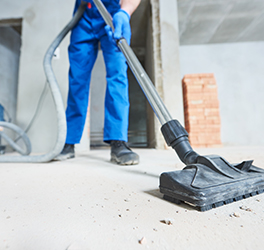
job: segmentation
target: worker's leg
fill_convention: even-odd
[[[128,126],[129,106],[128,86],[127,71],[127,66],[125,58],[121,52],[117,48],[113,43],[109,42],[108,37],[104,36],[100,39],[102,47],[106,67],[107,75],[107,84],[105,100],[105,110],[104,141],[111,143],[111,161],[123,165],[131,165],[139,163],[139,156],[130,149],[126,143],[127,141]]]
[[[107,141],[116,140],[127,141],[128,124],[129,114],[129,102],[128,87],[127,70],[127,66],[125,58],[122,52],[118,51],[117,47],[109,41],[108,37],[106,35],[100,38],[104,58],[106,67],[107,76],[106,74],[107,83],[105,101],[105,111],[104,134],[104,141],[109,142]]]
[[[89,89],[91,74],[92,69],[97,56],[98,48],[98,40],[94,36],[91,28],[89,23],[83,18],[82,18],[76,27],[72,31],[71,38],[71,42],[69,48],[69,59],[70,63],[69,78],[69,87],[67,107],[66,113],[67,123],[67,133],[66,144],[74,144],[79,143],[82,136],[84,126],[87,112],[88,101],[89,95]]]

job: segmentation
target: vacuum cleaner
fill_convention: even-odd
[[[164,199],[177,203],[184,202],[192,205],[200,211],[204,211],[252,196],[259,194],[264,192],[264,170],[253,165],[251,161],[247,161],[237,164],[231,164],[221,157],[216,155],[202,156],[195,152],[190,145],[188,138],[188,134],[181,124],[176,120],[172,118],[157,92],[153,84],[125,39],[122,39],[116,41],[118,47],[122,52],[126,58],[127,62],[162,126],[161,131],[168,145],[172,147],[186,167],[182,170],[162,173],[160,177],[160,192],[164,194]],[[55,50],[66,35],[76,24],[82,16],[87,6],[87,2],[82,1],[72,20],[68,24],[55,39],[48,49],[44,59],[44,68],[51,92],[54,100],[58,118],[57,127],[58,134],[56,143],[53,150],[43,155],[5,156],[0,156],[0,163],[5,162],[28,162],[32,163],[43,162],[49,162],[60,153],[64,145],[66,136],[66,125],[65,112],[62,99],[57,82],[52,69],[51,63]],[[105,21],[107,25],[111,26],[113,30],[112,18],[100,0],[93,0],[95,4]],[[6,125],[6,122],[0,120],[0,127]]]
[[[160,192],[164,195],[164,199],[178,204],[182,202],[188,203],[200,211],[206,211],[223,205],[259,194],[264,192],[264,170],[252,165],[253,161],[247,161],[237,164],[231,164],[222,157],[217,155],[201,156],[192,149],[188,139],[188,133],[178,121],[172,118],[157,92],[153,84],[132,50],[124,38],[115,41],[117,45],[127,59],[127,62],[161,124],[161,131],[167,144],[173,148],[186,167],[179,171],[166,172],[161,174],[160,179]],[[93,0],[101,15],[107,24],[114,30],[112,22],[112,18],[103,4],[100,0]]]

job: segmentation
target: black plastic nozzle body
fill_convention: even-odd
[[[192,148],[189,142],[188,135],[187,131],[181,125],[178,120],[171,120],[163,125],[161,128],[161,131],[163,135],[168,146],[170,146],[174,149],[181,160],[181,161],[187,165],[192,164],[197,162],[197,157],[199,156]]]

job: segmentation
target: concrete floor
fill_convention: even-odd
[[[158,188],[159,184],[159,176],[162,172],[181,169],[183,165],[172,150],[134,149],[140,154],[141,162],[138,166],[118,166],[109,162],[109,149],[91,151],[86,154],[79,154],[77,158],[62,162],[54,162],[47,164],[0,164],[0,249],[29,250],[64,250],[129,249],[133,250],[140,249],[240,249],[263,249],[264,243],[264,194],[204,212],[198,212],[188,205],[177,205],[163,200]],[[237,162],[250,159],[255,159],[255,166],[264,167],[264,147],[225,147],[212,149],[196,149],[199,154],[219,154],[231,162]],[[160,221],[169,219],[173,224],[168,225]]]

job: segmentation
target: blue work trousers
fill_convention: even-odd
[[[112,140],[118,140],[127,141],[128,120],[129,112],[128,80],[127,77],[127,66],[125,57],[117,48],[115,44],[110,41],[104,30],[105,23],[93,4],[86,11],[76,27],[72,30],[70,44],[68,51],[70,64],[69,77],[69,89],[66,113],[67,123],[67,134],[66,143],[71,144],[79,143],[81,139],[86,118],[87,112],[91,74],[98,52],[98,43],[100,42],[106,69],[106,77],[107,83],[105,95],[105,109],[104,132],[104,141],[108,142]],[[119,5],[109,3],[108,10],[112,15],[120,8]],[[112,1],[117,3],[120,1]]]

